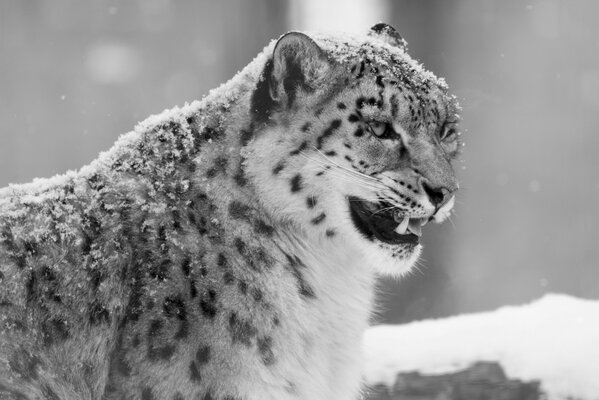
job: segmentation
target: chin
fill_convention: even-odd
[[[377,274],[399,278],[409,272],[420,256],[422,249],[420,242],[421,232],[421,226],[427,223],[428,217],[410,215],[386,203],[374,203],[355,197],[349,197],[349,212],[354,229],[359,233],[366,246],[365,252],[368,262]]]
[[[374,269],[375,273],[381,276],[399,278],[407,274],[415,264],[419,258],[422,251],[422,244],[414,244],[396,245],[375,241],[368,243],[367,255],[369,266]]]

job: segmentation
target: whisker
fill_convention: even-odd
[[[329,172],[339,178],[346,178],[346,181],[353,183],[365,185],[369,187],[374,190],[381,190],[386,187],[377,180],[367,180],[362,176],[348,173],[350,170],[345,169],[334,164],[332,165],[336,167],[335,169],[330,169]],[[319,160],[314,159],[304,154],[304,157],[312,161],[321,165],[328,166],[329,165]]]
[[[330,163],[336,166],[353,174],[355,174],[364,178],[364,179],[373,180],[380,183],[380,179],[367,175],[355,170],[351,169],[350,169],[339,164],[332,160],[328,157],[321,151],[315,147],[313,148],[326,160]]]
[[[372,177],[361,173],[352,169],[347,168],[336,163],[321,152],[318,152],[325,158],[326,162],[321,160],[314,159],[303,152],[299,153],[307,159],[324,166],[334,166],[338,172],[346,174],[348,177],[359,180],[363,183],[371,186],[372,188],[381,190],[385,188],[385,185],[377,178]]]

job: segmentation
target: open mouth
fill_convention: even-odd
[[[397,245],[400,244],[417,244],[421,235],[421,226],[427,223],[427,218],[410,218],[405,216],[401,216],[398,209],[390,204],[384,203],[374,203],[366,201],[356,197],[350,197],[349,201],[351,218],[354,224],[361,234],[370,240],[377,239],[385,243]]]

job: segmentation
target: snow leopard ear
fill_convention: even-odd
[[[385,23],[379,23],[371,27],[369,34],[373,36],[376,36],[382,39],[389,44],[407,51],[407,43],[395,29],[391,26]]]
[[[331,68],[331,64],[322,50],[311,38],[304,34],[297,32],[291,32],[282,36],[275,45],[272,57],[266,63],[260,79],[252,96],[251,107],[254,123],[269,123],[272,112],[277,109],[287,109],[295,103],[299,91],[310,92],[319,86]]]
[[[317,87],[319,81],[330,68],[330,64],[321,48],[307,35],[297,32],[291,32],[282,36],[275,45],[272,58],[273,66],[271,78],[270,94],[272,99],[289,107],[294,103],[298,90],[311,91]]]

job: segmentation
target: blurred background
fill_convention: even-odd
[[[426,227],[423,261],[415,272],[399,282],[381,281],[381,310],[376,322],[395,323],[490,309],[503,305],[527,302],[549,292],[599,299],[599,210],[599,144],[599,2],[593,0],[318,0],[223,0],[217,1],[125,0],[1,0],[0,5],[0,186],[52,175],[84,166],[113,144],[115,139],[151,114],[198,99],[243,68],[270,40],[292,29],[364,31],[378,21],[389,22],[408,40],[411,55],[439,76],[444,76],[463,106],[464,162],[455,163],[463,186],[452,222]]]

